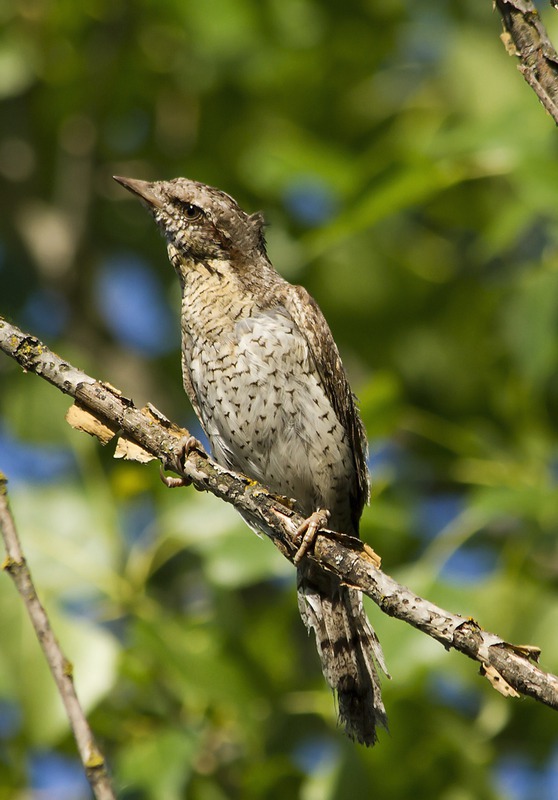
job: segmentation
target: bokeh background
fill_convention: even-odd
[[[373,498],[363,517],[362,535],[382,555],[384,569],[425,596],[514,642],[541,645],[543,667],[558,672],[558,143],[556,130],[500,43],[501,24],[490,3],[430,0],[160,0],[156,3],[119,0],[4,0],[0,8],[0,313],[37,335],[74,364],[199,433],[181,387],[177,314],[180,293],[161,240],[144,210],[110,179],[113,173],[153,180],[184,175],[224,188],[249,211],[265,210],[270,256],[282,274],[312,291],[330,323],[360,402],[370,441]],[[269,543],[252,535],[230,508],[193,490],[167,491],[155,467],[113,461],[111,450],[70,429],[63,420],[68,400],[44,382],[0,357],[0,468],[8,475],[12,506],[38,587],[75,670],[77,686],[107,756],[122,800],[421,798],[449,800],[548,800],[558,797],[558,728],[555,713],[529,699],[504,700],[479,676],[476,665],[368,605],[394,679],[383,684],[391,729],[372,752],[348,742],[337,728],[334,704],[296,610],[294,572]],[[89,796],[58,699],[11,582],[0,578],[0,800],[83,800]],[[546,24],[558,42],[558,25],[548,8]]]

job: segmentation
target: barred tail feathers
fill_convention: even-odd
[[[298,598],[300,614],[309,632],[314,632],[324,676],[330,687],[336,691],[339,705],[339,719],[349,737],[371,747],[377,740],[376,727],[380,725],[387,729],[387,718],[382,699],[378,673],[374,659],[388,676],[380,643],[364,612],[361,592],[342,585],[333,578],[325,575],[310,575],[308,569],[301,565],[298,572]]]

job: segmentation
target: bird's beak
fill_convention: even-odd
[[[146,181],[119,176],[113,176],[114,180],[121,184],[125,188],[132,193],[136,195],[150,207],[160,208],[164,205],[160,198],[155,195],[153,191],[153,184]]]

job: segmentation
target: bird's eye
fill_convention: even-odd
[[[181,203],[181,209],[184,214],[189,220],[193,220],[197,219],[201,217],[203,213],[200,208],[192,204],[185,202]]]

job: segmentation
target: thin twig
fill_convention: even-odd
[[[95,740],[77,696],[73,681],[73,667],[63,653],[50,624],[47,614],[38,597],[23,553],[13,517],[8,504],[6,477],[0,472],[0,532],[5,543],[6,555],[1,567],[11,576],[24,604],[52,674],[66,711],[86,775],[97,800],[116,800],[105,765],[105,760]]]
[[[504,33],[501,37],[509,53],[519,59],[518,68],[527,82],[534,91],[544,107],[558,126],[558,55],[551,42],[536,8],[531,0],[495,0],[495,5],[502,18]]]
[[[440,642],[448,649],[452,648],[477,661],[493,685],[505,694],[522,693],[558,710],[558,677],[542,670],[535,664],[539,652],[536,647],[510,645],[499,636],[485,631],[474,620],[451,613],[420,597],[377,568],[367,546],[353,537],[329,531],[321,531],[310,557],[321,567],[337,574],[344,582],[362,590],[386,613],[408,623]],[[97,381],[61,359],[36,338],[23,332],[0,317],[0,348],[19,363],[25,371],[33,371],[75,399],[78,406],[87,411],[103,430],[103,435],[93,427],[82,427],[98,436],[105,442],[114,437],[141,448],[147,456],[159,459],[165,468],[173,469],[183,441],[188,432],[171,423],[151,407],[141,410],[111,386]],[[263,486],[243,476],[221,468],[202,451],[194,449],[190,453],[181,472],[197,488],[211,493],[239,509],[254,525],[268,536],[285,557],[292,561],[298,549],[297,530],[304,519]]]

